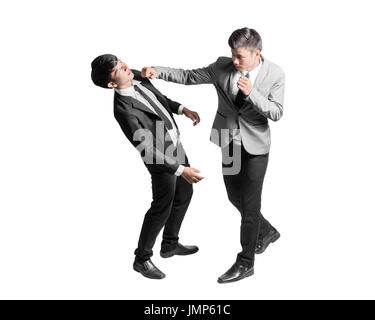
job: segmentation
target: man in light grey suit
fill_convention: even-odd
[[[241,212],[241,240],[242,250],[237,256],[235,264],[217,280],[221,283],[237,281],[254,274],[254,260],[255,253],[263,253],[270,243],[275,242],[280,236],[279,232],[264,218],[260,211],[261,207],[261,197],[263,182],[267,167],[271,140],[268,119],[276,121],[282,117],[285,79],[284,73],[281,68],[267,59],[261,54],[262,46],[262,39],[256,30],[247,28],[243,28],[234,31],[229,38],[228,42],[232,52],[232,59],[227,57],[219,57],[217,61],[206,67],[191,70],[187,70],[163,67],[145,67],[142,71],[142,76],[150,78],[157,78],[186,85],[213,84],[217,90],[218,98],[218,108],[211,132],[211,141],[218,145],[222,148],[222,156],[223,176],[229,200]]]

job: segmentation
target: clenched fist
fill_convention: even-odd
[[[153,79],[157,77],[157,70],[156,72],[155,68],[151,67],[143,67],[142,72],[141,70],[141,75],[144,79],[145,78]]]
[[[238,88],[239,88],[246,97],[249,95],[252,89],[252,85],[249,79],[243,76],[242,75],[237,83]]]

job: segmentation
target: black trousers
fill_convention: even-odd
[[[268,163],[269,154],[257,155],[249,154],[241,144],[240,151],[241,169],[237,174],[231,175],[223,175],[225,185],[230,202],[238,209],[241,214],[241,223],[240,238],[242,250],[237,256],[237,262],[250,266],[254,265],[254,258],[257,239],[268,233],[272,227],[270,223],[265,219],[261,213],[261,198],[263,183]],[[233,156],[233,141],[225,148],[229,148],[229,155]],[[223,163],[223,168],[229,166]]]
[[[138,247],[135,251],[136,261],[142,262],[148,260],[153,254],[153,248],[157,237],[164,226],[162,245],[162,251],[173,250],[177,245],[179,238],[178,236],[182,222],[191,200],[193,192],[193,187],[184,178],[154,169],[149,171],[151,174],[153,200],[150,208],[145,215],[138,243]]]

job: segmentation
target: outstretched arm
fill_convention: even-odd
[[[142,70],[142,77],[146,77],[152,79],[156,78],[171,82],[188,85],[208,84],[212,84],[214,81],[214,68],[215,62],[206,67],[196,69],[188,70],[173,68],[159,66],[151,67],[144,67]]]
[[[185,106],[177,102],[170,99],[165,95],[162,94],[158,89],[153,86],[154,90],[156,90],[166,101],[169,107],[173,113],[180,115],[184,114],[187,117],[193,121],[193,125],[195,126],[196,125],[200,122],[200,118],[198,113],[189,109]],[[150,81],[148,79],[144,80],[151,85],[152,85]]]

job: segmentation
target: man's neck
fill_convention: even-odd
[[[249,72],[250,72],[259,66],[260,62],[261,62],[261,58],[259,57],[258,56],[258,60],[256,64],[252,67],[247,70]]]
[[[116,89],[120,90],[129,88],[129,87],[133,86],[133,82],[131,81],[127,82],[129,83],[116,87]]]

